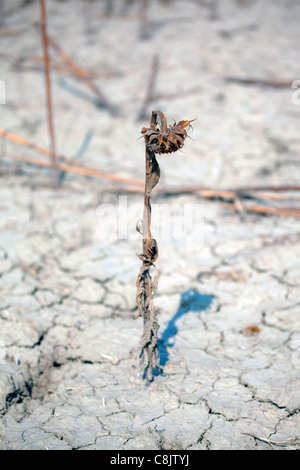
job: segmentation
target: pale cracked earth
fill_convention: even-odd
[[[142,194],[127,193],[119,184],[67,175],[60,188],[52,187],[50,171],[11,164],[5,158],[6,152],[38,156],[32,151],[8,143],[2,146],[0,209],[0,450],[127,449],[255,450],[280,448],[248,436],[245,432],[279,443],[300,435],[300,297],[300,219],[237,213],[216,201],[203,200],[195,194],[164,197],[153,190],[153,206],[165,203],[174,209],[172,236],[158,238],[159,221],[153,220],[152,234],[159,244],[159,284],[155,299],[160,327],[159,340],[162,371],[147,388],[137,359],[143,320],[136,318],[136,279],[140,266],[141,239],[135,231],[136,220],[142,216]],[[223,1],[214,20],[207,2],[173,1],[167,7],[154,0],[149,9],[150,19],[159,19],[142,38],[139,20],[116,17],[122,9],[136,14],[136,2],[113,2],[113,18],[100,18],[107,2],[60,2],[48,1],[49,31],[76,62],[89,69],[120,71],[117,76],[96,81],[121,111],[115,118],[82,95],[74,94],[74,89],[90,93],[73,75],[57,71],[52,72],[57,146],[62,154],[75,155],[90,130],[94,132],[82,160],[103,170],[136,178],[144,178],[143,140],[136,141],[145,122],[136,120],[146,88],[153,54],[159,52],[161,62],[156,84],[159,93],[173,93],[197,87],[198,91],[180,98],[158,98],[148,107],[162,109],[170,120],[198,118],[183,153],[160,158],[161,184],[203,184],[217,188],[265,184],[299,184],[299,128],[300,106],[292,102],[292,90],[230,84],[223,79],[229,75],[299,80],[300,4],[295,1]],[[44,76],[39,70],[16,69],[10,60],[2,60],[0,77],[7,87],[6,105],[1,105],[1,127],[43,145],[48,145],[45,115]],[[31,25],[40,17],[36,2],[20,9],[18,2],[11,2],[5,17],[5,27],[29,26],[25,33],[0,38],[1,51],[16,57],[41,54],[40,37]],[[200,203],[202,216],[196,237],[176,235],[182,206]],[[128,227],[122,223],[119,235],[114,232],[113,214],[118,215],[119,196],[127,197],[128,209],[139,203],[140,210],[129,212]],[[102,204],[110,204],[105,218]],[[300,449],[298,444],[284,447]]]

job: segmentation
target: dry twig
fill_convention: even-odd
[[[75,160],[64,156],[57,166],[58,170],[80,175],[85,176],[98,178],[105,179],[122,183],[127,183],[134,180],[133,179],[103,172],[95,168],[88,167],[80,164]],[[7,153],[6,155],[9,159],[20,162],[32,165],[50,168],[52,166],[51,162],[35,158],[28,157]],[[135,180],[133,181],[139,182],[139,180]]]
[[[200,87],[192,87],[188,89],[175,92],[171,93],[158,93],[155,91],[157,82],[157,78],[159,70],[159,56],[156,54],[154,54],[152,60],[149,77],[148,79],[147,88],[145,95],[142,101],[141,107],[137,115],[136,121],[141,121],[145,119],[148,113],[148,108],[151,103],[156,100],[166,100],[180,98],[196,93],[200,91]]]
[[[300,208],[294,207],[288,207],[284,206],[280,207],[267,206],[262,204],[244,204],[241,207],[241,199],[249,200],[247,199],[274,200],[299,200],[299,194],[289,194],[290,191],[299,191],[300,189],[297,185],[293,186],[272,186],[273,193],[261,193],[259,189],[264,190],[264,187],[249,187],[246,191],[246,188],[226,189],[223,190],[193,185],[189,186],[185,185],[171,186],[162,186],[156,191],[160,194],[173,194],[194,193],[203,198],[208,199],[224,201],[222,206],[235,210],[242,210],[246,212],[253,213],[265,214],[283,216],[300,217]],[[124,189],[129,192],[142,192],[141,186],[126,186]],[[272,189],[269,186],[269,191]]]
[[[242,199],[244,201],[242,208],[245,212],[281,216],[300,217],[300,208],[283,206],[279,207],[267,206],[261,203],[264,201],[273,200],[299,200],[300,185],[281,185],[275,186],[268,185],[222,189],[211,188],[199,185],[161,185],[157,192],[162,195],[190,193],[194,193],[205,199],[219,200],[223,202],[223,206],[237,211]],[[61,164],[58,165],[58,169],[70,173],[97,178],[101,178],[125,184],[123,188],[126,192],[132,192],[140,193],[144,192],[144,182],[138,179],[130,178],[104,172],[96,168],[92,168],[79,162],[75,159],[62,155],[58,155]],[[51,157],[51,150],[36,144],[18,135],[8,132],[0,127],[0,136],[19,145],[27,147],[36,151],[48,157]],[[6,152],[6,157],[13,160],[44,167],[51,167],[50,163],[39,159],[10,154]],[[260,204],[249,204],[248,200],[260,199]],[[151,127],[152,139],[157,135]]]
[[[57,160],[55,139],[53,119],[52,99],[51,90],[50,65],[50,61],[48,49],[48,42],[47,27],[46,20],[47,22],[45,0],[40,0],[41,16],[41,29],[43,42],[44,60],[44,67],[46,83],[47,110],[48,120],[48,125],[50,140],[51,153],[55,184],[59,183],[58,182],[58,175]]]
[[[226,77],[226,81],[229,82],[233,82],[242,84],[247,85],[256,85],[269,87],[282,88],[290,88],[293,81],[294,80],[284,80],[268,79],[264,79],[252,77],[238,78],[240,77]]]
[[[32,55],[28,57],[22,56],[18,57],[14,55],[5,53],[0,53],[0,58],[12,62],[13,70],[32,71],[40,71],[44,69],[42,67],[44,60],[41,56],[36,55]],[[80,68],[83,74],[86,78],[92,79],[104,77],[117,77],[121,75],[121,71],[107,70],[98,70],[91,68],[86,68],[84,69]],[[51,63],[51,70],[54,70],[60,73],[68,73],[74,75],[74,72],[70,68],[65,62],[61,62],[59,58],[53,57]]]
[[[247,435],[252,437],[267,444],[282,447],[287,447],[297,445],[299,448],[300,444],[300,438],[296,436],[297,437],[287,439],[286,441],[275,441],[260,437],[252,433],[249,433],[245,432],[244,435]]]
[[[149,26],[149,22],[147,16],[147,14],[148,0],[140,0],[140,12],[139,16],[140,20],[140,38],[143,39],[149,39],[149,37],[151,30]]]
[[[8,28],[2,27],[4,28],[0,28],[0,37],[5,36],[13,36],[21,34],[26,31],[27,28],[25,27],[6,27]]]
[[[97,178],[102,178],[122,183],[131,184],[142,188],[143,184],[142,180],[120,176],[104,172],[98,169],[88,167],[80,163],[75,159],[61,155],[59,155],[60,162],[57,169],[72,173],[74,173]],[[0,128],[0,135],[6,139],[17,144],[34,150],[48,157],[51,157],[51,151],[44,147],[36,144],[24,138],[12,133],[10,133]],[[17,161],[45,167],[50,167],[51,165],[49,161],[43,161],[39,159],[15,155],[6,153],[6,157]]]
[[[152,101],[154,99],[155,89],[157,77],[159,66],[159,58],[157,54],[154,54],[151,65],[151,68],[148,83],[146,94],[144,99],[140,110],[137,116],[137,120],[140,121],[140,120],[144,120],[146,115],[148,106]]]
[[[0,28],[3,25],[4,21],[4,0],[0,0]]]
[[[300,208],[286,207],[272,207],[260,204],[253,204],[255,205],[251,205],[243,206],[243,209],[248,212],[263,214],[268,214],[281,216],[300,217]],[[223,203],[223,206],[228,208],[235,209],[236,209],[236,205],[232,203]]]
[[[61,59],[76,76],[85,82],[97,97],[101,104],[105,107],[110,111],[112,115],[117,115],[117,109],[104,94],[100,89],[90,77],[88,73],[81,67],[74,63],[74,62],[62,49],[53,38],[49,38],[49,42],[50,46],[54,49]]]

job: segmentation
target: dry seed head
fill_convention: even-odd
[[[186,129],[194,119],[192,120],[183,120],[176,124],[175,122],[173,126],[167,126],[167,122],[163,113],[159,111],[151,113],[153,117],[149,128],[143,127],[141,131],[145,139],[146,144],[153,153],[164,154],[175,152],[183,147],[185,138],[188,136]],[[158,116],[160,120],[160,124],[156,121]]]

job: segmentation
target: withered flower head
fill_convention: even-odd
[[[183,147],[185,138],[188,136],[186,129],[194,119],[190,121],[186,120],[183,120],[168,127],[165,115],[160,111],[153,111],[150,126],[149,128],[143,127],[141,131],[149,148],[155,153],[162,154],[171,153],[175,152]]]

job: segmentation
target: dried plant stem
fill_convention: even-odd
[[[148,0],[140,0],[140,22],[141,20],[140,29],[140,35],[141,39],[148,39],[149,33],[149,26],[147,18],[147,14]]]
[[[250,186],[228,189],[218,189],[197,185],[171,185],[169,186],[161,186],[159,190],[159,194],[171,194],[194,193],[205,199],[216,199],[227,202],[226,207],[237,210],[236,200],[240,199],[281,200],[299,200],[300,185],[275,185]],[[57,170],[80,175],[105,179],[126,184],[123,188],[126,192],[136,192],[140,193],[144,191],[144,182],[141,180],[121,176],[104,172],[96,168],[89,167],[80,163],[76,160],[62,155],[58,155],[60,162],[57,166]],[[242,208],[245,212],[275,215],[280,216],[300,217],[300,209],[296,207],[290,207],[286,206],[278,207],[267,206],[260,204],[253,205],[243,204]],[[52,153],[49,149],[34,143],[27,139],[15,134],[0,128],[0,134],[3,138],[19,145],[27,147],[36,151],[48,157],[52,158]],[[10,159],[28,164],[44,167],[53,167],[52,163],[35,158],[12,154],[6,152],[5,157]],[[148,148],[149,160],[154,162],[155,155],[151,157],[153,153]],[[150,195],[149,200],[145,199],[145,207],[150,206]]]
[[[27,29],[27,27],[8,27],[6,28],[0,28],[0,37],[5,36],[13,36],[18,35],[24,33]],[[0,18],[1,20],[1,16],[0,15]],[[0,14],[1,15],[1,11]],[[1,26],[1,22],[0,24]]]
[[[37,55],[33,55],[28,57],[22,56],[18,57],[12,54],[0,53],[0,58],[12,62],[13,70],[26,70],[41,71],[42,69],[41,65],[43,64],[44,60],[41,56]],[[80,74],[85,78],[93,79],[103,77],[117,77],[121,75],[121,71],[107,70],[99,71],[92,68],[85,68],[87,69],[78,68]],[[62,61],[58,58],[53,57],[51,63],[51,69],[61,73],[68,73],[74,75],[74,73],[71,69],[69,65]]]
[[[97,178],[105,179],[122,183],[126,183],[135,182],[135,184],[140,183],[140,181],[125,177],[111,174],[103,172],[95,168],[85,166],[81,165],[74,159],[65,157],[61,157],[62,161],[58,163],[57,167],[59,171],[64,171],[70,173]],[[31,165],[39,166],[48,168],[52,167],[52,163],[49,161],[42,160],[38,158],[27,157],[9,153],[6,153],[4,156],[12,160],[17,161]]]
[[[295,445],[300,446],[300,438],[297,436],[288,439],[284,441],[276,441],[270,440],[266,438],[260,437],[252,433],[245,432],[241,434],[250,436],[258,440],[268,444],[271,445],[282,447],[289,447]]]
[[[218,189],[197,185],[170,185],[159,187],[158,194],[171,194],[194,193],[205,199],[216,199],[222,201],[227,201],[226,207],[236,209],[236,202],[238,198],[245,199],[276,200],[299,200],[300,185],[283,185],[273,186],[269,185],[223,189]],[[58,170],[89,177],[99,178],[121,183],[126,185],[123,189],[127,192],[135,192],[139,193],[144,192],[144,181],[108,173],[102,171],[82,164],[76,160],[62,155],[58,155],[60,162],[57,166]],[[282,216],[300,217],[300,209],[296,207],[272,207],[259,204],[254,205],[244,204],[243,208],[245,212],[266,214]],[[52,154],[50,150],[42,146],[36,144],[25,138],[0,128],[0,134],[3,138],[19,145],[27,147],[51,158]],[[6,152],[5,157],[10,159],[28,164],[44,167],[52,167],[52,163],[36,158],[11,154]],[[149,154],[149,161],[155,161],[151,152],[147,150]],[[145,198],[145,207],[150,206],[150,196],[148,202]]]
[[[143,335],[141,341],[141,347],[140,356],[146,365],[145,370],[146,382],[147,386],[151,381],[153,376],[153,372],[159,362],[159,358],[157,342],[158,325],[153,298],[157,285],[157,273],[154,281],[152,281],[150,270],[158,256],[158,251],[156,241],[152,238],[151,231],[151,207],[150,194],[153,187],[153,172],[159,172],[155,155],[146,145],[145,156],[145,164],[146,172],[145,181],[144,208],[142,232],[143,238],[143,253],[139,257],[143,262],[137,281],[137,302],[139,309],[139,313],[143,318]],[[157,175],[155,184],[159,181]]]
[[[143,334],[141,340],[141,347],[140,356],[145,364],[145,374],[147,386],[152,380],[153,376],[153,372],[159,363],[159,358],[157,336],[159,327],[154,304],[153,299],[157,286],[157,272],[154,280],[152,280],[150,271],[153,266],[156,270],[154,263],[158,256],[158,249],[156,240],[152,238],[151,231],[151,192],[158,182],[160,175],[159,166],[155,154],[146,141],[145,144],[145,177],[144,204],[143,223],[141,232],[143,237],[143,253],[137,256],[143,261],[137,280],[137,302],[139,314],[137,315],[143,317]],[[153,112],[151,122],[156,124],[157,113]]]
[[[242,78],[238,77],[226,77],[226,81],[229,82],[233,82],[246,85],[256,85],[269,87],[282,88],[290,88],[293,81],[294,80],[284,80],[266,79],[251,77]]]
[[[291,192],[300,191],[300,186],[296,185],[284,186],[272,186],[268,187],[264,186],[258,187],[238,188],[230,189],[218,189],[205,186],[195,185],[161,185],[157,192],[160,194],[172,194],[195,193],[204,198],[213,199],[213,198],[220,199],[233,199],[237,197],[250,197],[264,199],[298,199],[299,195],[285,194]],[[129,186],[125,188],[128,192],[141,192],[144,190],[139,186]],[[266,190],[270,192],[261,192]],[[275,191],[273,193],[269,191]]]
[[[54,177],[54,181],[56,185],[58,182],[58,174],[57,159],[54,128],[53,119],[52,97],[51,92],[50,63],[48,48],[48,44],[47,27],[46,20],[47,22],[45,0],[40,0],[41,16],[41,27],[43,43],[44,61],[44,67],[46,83],[47,112],[48,118],[48,125],[50,140],[50,144]]]
[[[146,172],[145,181],[144,207],[143,228],[143,239],[147,239],[147,240],[151,239],[151,233],[150,229],[151,225],[151,210],[150,193],[149,195],[147,191],[148,177],[151,171],[150,168],[150,152],[146,146],[145,155],[145,168]]]
[[[159,191],[161,193],[177,194],[178,193],[199,193],[202,197],[207,198],[219,197],[222,198],[233,198],[239,195],[251,193],[256,197],[268,198],[272,196],[267,194],[261,195],[255,192],[265,191],[269,191],[277,193],[292,191],[300,191],[300,185],[269,185],[251,186],[223,189],[218,189],[200,185],[161,185]],[[8,131],[0,127],[0,136],[16,144],[30,148],[46,156],[51,156],[51,151],[43,146],[36,144],[28,139]],[[130,183],[138,185],[137,187],[133,186],[124,188],[130,192],[144,192],[144,181],[131,178],[124,178],[120,176],[107,173],[94,169],[99,173],[95,176],[112,178],[117,181]],[[73,159],[60,154],[58,157],[66,163],[75,164],[75,165],[85,167],[77,161]],[[273,197],[276,198],[274,193]]]
[[[60,164],[58,164],[58,169],[87,176],[91,176],[97,178],[102,178],[118,182],[136,185],[142,188],[145,183],[141,180],[135,179],[107,173],[95,168],[88,167],[80,163],[76,160],[72,158],[61,155],[59,155]],[[0,136],[16,144],[30,148],[48,157],[52,155],[50,150],[40,145],[38,145],[25,138],[0,128]],[[47,162],[33,158],[9,154],[6,153],[6,157],[19,161],[30,164],[47,167],[52,166]]]
[[[141,108],[138,113],[137,117],[137,121],[145,119],[145,117],[147,110],[148,106],[150,103],[154,98],[155,94],[155,90],[157,78],[159,67],[159,58],[157,54],[154,54],[151,65],[151,69],[148,82],[147,89]]]
[[[94,93],[105,108],[106,108],[110,111],[112,115],[116,115],[118,113],[117,109],[108,99],[96,84],[91,79],[86,71],[73,62],[73,61],[62,49],[57,43],[54,39],[49,37],[49,44],[56,52],[61,59],[76,76],[84,81],[87,85]]]
[[[144,209],[142,231],[137,227],[138,231],[143,234],[143,253],[137,256],[143,261],[137,280],[137,297],[138,315],[143,317],[144,328],[141,343],[141,350],[140,357],[144,360],[145,366],[145,374],[147,386],[152,380],[155,369],[159,366],[158,333],[159,328],[153,298],[157,288],[157,281],[158,277],[157,272],[154,280],[152,280],[150,271],[152,267],[156,268],[154,264],[158,257],[158,249],[156,240],[152,238],[150,224],[151,226],[151,204],[150,199],[152,191],[159,181],[160,175],[160,170],[159,165],[156,159],[156,154],[167,154],[175,152],[183,146],[187,133],[185,129],[192,121],[183,120],[172,126],[168,127],[165,115],[160,111],[152,111],[150,126],[149,128],[143,127],[141,131],[145,140],[145,170]]]
[[[3,25],[4,21],[4,0],[0,0],[0,28]]]
[[[295,207],[296,208],[290,207],[271,207],[263,205],[257,204],[253,204],[255,205],[250,205],[243,207],[245,211],[255,213],[275,215],[281,216],[300,217],[300,209]],[[236,209],[236,205],[233,203],[223,203],[224,207],[232,209]]]

